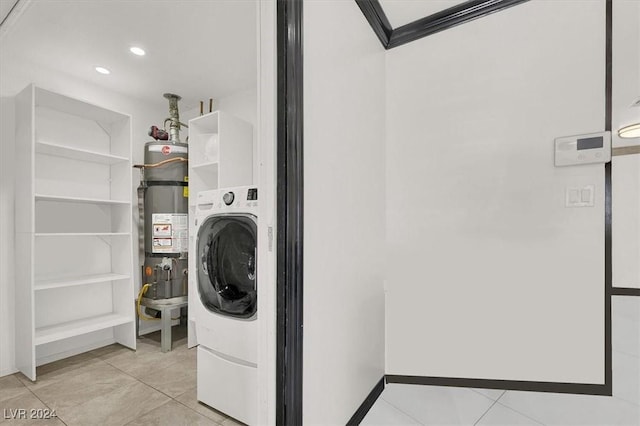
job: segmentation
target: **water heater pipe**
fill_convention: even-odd
[[[167,122],[170,122],[169,129],[169,143],[180,143],[180,136],[179,134],[181,126],[188,127],[186,124],[180,122],[179,119],[178,102],[181,98],[180,96],[170,93],[166,93],[162,96],[169,100],[169,117],[164,121],[165,131]]]

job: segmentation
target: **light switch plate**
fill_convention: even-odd
[[[565,206],[568,207],[590,207],[594,206],[594,185],[589,185],[582,187],[566,187]]]

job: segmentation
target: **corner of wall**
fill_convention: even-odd
[[[14,348],[15,344],[14,317],[14,297],[15,289],[14,246],[14,176],[15,136],[14,132],[15,110],[15,101],[13,97],[1,97],[0,102],[0,213],[0,377],[16,372]]]

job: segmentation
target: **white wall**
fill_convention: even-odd
[[[222,110],[229,113],[250,123],[255,127],[257,120],[257,97],[256,88],[250,88],[243,91],[235,93],[231,95],[216,99],[217,103],[216,109]]]
[[[304,6],[304,302],[303,415],[305,425],[345,424],[384,374],[383,248],[384,244],[384,51],[354,1],[305,1]]]
[[[148,127],[152,124],[161,124],[167,114],[168,108],[159,107],[118,94],[51,70],[45,71],[16,63],[16,67],[7,67],[7,72],[3,72],[2,113],[1,155],[2,169],[0,192],[1,207],[0,236],[0,308],[0,376],[15,372],[14,345],[14,306],[15,274],[13,251],[13,239],[15,219],[13,213],[14,196],[13,187],[15,172],[13,159],[15,150],[13,115],[13,97],[28,84],[32,82],[43,88],[107,108],[132,115],[133,141],[133,163],[143,162],[143,144],[150,139],[147,135]],[[84,343],[89,348],[110,338],[104,331],[85,336]],[[134,211],[134,234],[132,239],[134,246],[134,253],[137,253],[137,211]],[[135,189],[140,181],[136,170],[132,170],[134,184],[132,188],[132,201],[136,201]],[[37,353],[41,360],[52,360],[56,358],[56,353],[41,353]],[[134,270],[136,292],[139,287],[139,270]],[[69,351],[74,352],[72,348],[50,346],[51,350]],[[162,89],[159,89],[159,105],[163,105]],[[156,324],[143,324],[141,328],[142,333],[148,327]]]
[[[554,137],[604,130],[604,105],[605,1],[556,1],[534,0],[388,51],[387,58],[387,181],[386,370],[387,374],[603,384],[604,374],[604,165],[554,168]],[[595,207],[565,208],[565,188],[595,186]]]
[[[15,259],[14,252],[14,207],[15,201],[13,160],[15,155],[14,136],[14,123],[15,103],[13,98],[2,97],[0,107],[0,228],[0,377],[15,372],[14,351],[15,340],[13,331],[14,321],[14,302],[15,288],[13,284],[15,276],[14,263]]]
[[[221,110],[240,118],[255,126],[257,121],[257,87],[252,87],[221,98],[214,98],[213,111]],[[180,111],[180,118],[182,122],[186,123],[191,119],[199,117],[199,106],[195,108]],[[208,113],[208,98],[204,100],[204,113]],[[182,138],[183,140],[186,136],[185,132]]]
[[[640,155],[626,155],[612,158],[612,223],[613,285],[619,287],[640,288]],[[640,96],[640,2],[636,0],[617,0],[613,2],[612,66],[613,70],[612,93],[612,130],[614,146],[640,145],[640,139],[622,139],[617,136],[617,129],[626,125],[640,122],[640,106],[630,107]]]
[[[253,127],[253,177],[254,185],[258,183],[259,172],[257,126],[257,92],[256,88],[252,88],[217,99],[217,109],[227,112],[250,123]]]

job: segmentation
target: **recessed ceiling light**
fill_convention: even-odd
[[[143,49],[139,47],[134,46],[130,48],[130,51],[134,54],[140,56],[144,56],[146,53]]]
[[[110,71],[107,69],[103,67],[98,66],[94,68],[98,73],[105,74],[105,75],[110,74]]]

